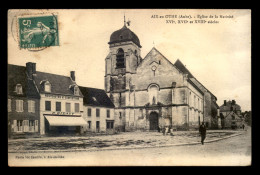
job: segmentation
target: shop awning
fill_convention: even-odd
[[[55,116],[47,115],[49,116],[45,116],[48,121],[51,127],[52,126],[80,126],[87,125],[87,122],[81,117],[65,116]]]

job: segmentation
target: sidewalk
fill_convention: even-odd
[[[26,139],[8,140],[8,146],[9,152],[62,152],[85,151],[91,151],[114,150],[131,149],[150,148],[157,147],[176,146],[185,145],[200,144],[200,137],[198,131],[176,131],[173,136],[169,135],[170,134],[164,136],[162,133],[154,132],[126,132],[114,135],[86,136],[64,137],[52,137],[34,138]],[[236,131],[232,130],[208,130],[206,139],[204,143],[208,143],[243,134],[245,131],[240,130]]]

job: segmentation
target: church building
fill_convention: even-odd
[[[205,120],[204,112],[207,105],[205,99],[205,93],[207,89],[197,81],[195,77],[191,77],[189,72],[181,70],[182,63],[178,59],[174,65],[154,47],[151,50],[144,58],[141,58],[141,45],[138,36],[127,27],[125,22],[123,27],[111,34],[109,44],[110,51],[105,60],[105,91],[115,105],[114,116],[115,128],[124,131],[144,130],[145,131],[156,130],[160,127],[170,127],[177,130],[197,129],[200,123]],[[215,96],[212,93],[212,99],[216,100]]]

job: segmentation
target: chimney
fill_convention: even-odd
[[[224,100],[224,106],[226,106],[226,100]]]
[[[26,71],[28,75],[29,79],[33,79],[33,75],[36,74],[36,63],[31,62],[27,62],[26,65]]]
[[[75,81],[75,71],[70,71],[70,76],[73,81]]]

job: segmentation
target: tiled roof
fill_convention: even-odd
[[[38,98],[40,97],[38,92],[35,86],[33,81],[27,79],[26,68],[27,67],[21,66],[8,64],[8,95],[15,96],[27,97]],[[17,84],[21,84],[23,93],[22,95],[16,93],[15,90]]]
[[[83,104],[85,105],[98,106],[103,107],[107,107],[111,108],[115,107],[111,100],[110,99],[107,95],[104,90],[100,89],[85,87],[79,86],[80,90],[82,93],[84,97],[83,98]]]
[[[73,91],[70,89],[70,85],[76,84],[71,80],[71,78],[70,77],[48,73],[36,71],[36,75],[34,77],[35,82],[40,93],[45,93],[45,92],[41,83],[41,82],[48,81],[51,85],[51,93],[57,94],[70,95],[74,95]],[[79,94],[82,98],[83,96],[81,92],[80,91]]]

